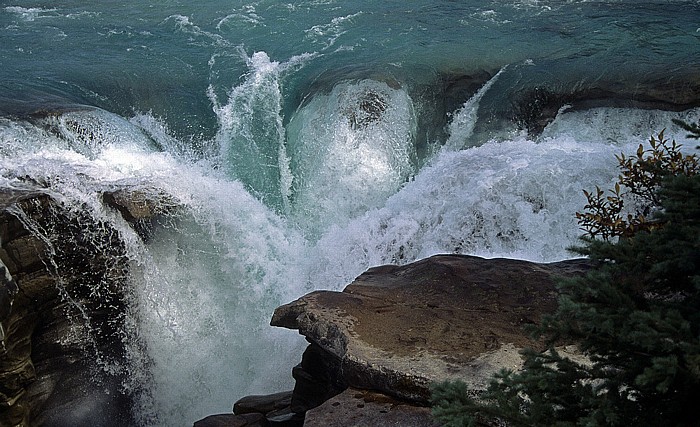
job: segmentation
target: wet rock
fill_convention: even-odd
[[[601,83],[597,86],[582,87],[576,90],[563,90],[541,86],[536,86],[518,93],[513,99],[512,119],[520,128],[526,130],[531,136],[538,136],[554,119],[563,108],[569,111],[584,110],[601,107],[614,108],[655,109],[670,111],[682,111],[699,106],[700,84],[670,85],[663,82],[656,82],[633,86],[616,85]]]
[[[518,369],[522,364],[519,348],[543,348],[542,344],[534,341],[524,329],[525,325],[538,323],[542,315],[556,309],[557,292],[554,277],[583,273],[587,264],[582,259],[550,264],[541,264],[509,259],[482,259],[474,256],[436,256],[404,266],[385,266],[369,269],[341,292],[316,291],[275,310],[271,325],[296,329],[326,353],[335,369],[331,373],[334,383],[378,391],[405,401],[428,404],[430,384],[436,381],[462,379],[474,389],[484,388],[491,375],[502,368]]]
[[[347,388],[346,384],[336,382],[341,379],[335,374],[340,367],[326,351],[311,343],[302,356],[302,361],[292,369],[292,374],[296,381],[293,391],[284,392],[267,395],[260,395],[246,396],[235,402],[233,408],[234,414],[258,413],[264,415],[271,426],[301,426],[304,421],[304,415],[308,409],[317,407],[330,398],[340,393]]]
[[[8,325],[3,325],[3,320],[8,319],[10,314],[15,295],[16,295],[19,289],[2,260],[0,258],[0,354],[4,355],[6,353],[5,330]]]
[[[150,233],[156,223],[157,220],[165,215],[171,215],[175,213],[177,204],[167,196],[155,190],[125,188],[111,191],[108,191],[103,194],[103,202],[108,206],[117,210],[142,238],[146,240],[150,237]]]
[[[437,74],[434,78],[427,82],[413,86],[411,94],[416,109],[418,133],[416,132],[415,142],[418,158],[423,159],[431,156],[435,149],[434,145],[439,141],[446,141],[449,137],[449,125],[453,118],[454,113],[460,110],[471,97],[498,72],[498,68],[491,70],[473,70],[469,72],[451,71],[444,71]]]
[[[312,342],[303,353],[301,363],[293,368],[292,375],[295,380],[295,385],[291,400],[291,408],[294,412],[302,414],[308,410],[316,407],[344,390],[348,387],[343,378],[337,375],[341,367],[337,359],[329,355],[327,351]]]
[[[292,391],[287,391],[268,395],[253,395],[244,397],[234,403],[233,410],[234,414],[258,413],[265,414],[281,409],[285,408],[290,406],[292,397]]]
[[[368,89],[356,99],[354,105],[349,106],[344,112],[348,119],[350,127],[354,130],[364,129],[381,120],[383,115],[387,109],[389,101],[386,94],[380,92],[375,90]]]
[[[128,374],[123,340],[128,332],[125,323],[129,292],[127,279],[129,264],[119,233],[108,224],[96,221],[86,212],[67,208],[38,189],[0,191],[0,315],[2,338],[0,365],[0,425],[15,426],[120,426],[137,424],[132,417],[133,395],[123,393],[123,384]]]
[[[304,415],[293,410],[291,405],[293,392],[288,391],[269,395],[258,395],[246,396],[234,403],[234,414],[240,415],[249,414],[259,414],[265,418],[269,426],[292,427],[301,427],[303,423]]]

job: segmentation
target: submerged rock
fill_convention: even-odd
[[[399,399],[421,405],[428,404],[432,382],[461,379],[475,390],[484,388],[492,374],[503,368],[518,369],[522,364],[519,348],[543,348],[542,344],[532,339],[524,329],[525,325],[538,323],[543,315],[554,310],[557,303],[556,277],[583,273],[587,265],[585,260],[573,260],[550,264],[541,264],[509,259],[486,259],[469,256],[445,255],[433,257],[404,266],[385,266],[369,269],[341,292],[317,291],[276,309],[271,325],[296,329],[323,352],[328,360],[327,365],[333,367],[331,383],[378,391]]]
[[[29,121],[65,143],[75,151],[84,155],[89,158],[95,158],[97,154],[107,147],[119,147],[124,145],[147,151],[152,151],[160,149],[157,143],[142,130],[122,117],[96,107],[81,105],[69,105],[55,108],[37,110],[25,116]]]

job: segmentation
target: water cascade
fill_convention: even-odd
[[[0,188],[7,191],[29,188],[49,195],[67,210],[115,232],[129,269],[119,279],[128,284],[123,321],[115,332],[129,357],[102,367],[125,373],[122,391],[135,393],[142,425],[187,425],[210,414],[230,411],[231,403],[242,396],[292,388],[291,367],[298,362],[304,343],[300,336],[267,326],[275,308],[315,289],[339,290],[369,267],[389,263],[403,264],[438,253],[457,253],[547,262],[567,258],[580,233],[573,214],[586,203],[581,190],[612,185],[618,173],[614,154],[633,152],[660,129],[692,151],[696,145],[671,120],[698,120],[697,66],[699,58],[695,1],[659,1],[633,7],[618,1],[582,2],[527,1],[393,4],[362,1],[305,1],[288,4],[264,0],[235,6],[219,1],[205,7],[170,2],[158,7],[133,1],[121,7],[70,1],[48,8],[11,5],[0,7],[0,70]],[[145,234],[104,203],[104,194],[128,188],[146,195],[163,208]],[[436,107],[461,77],[492,76],[480,89]],[[523,104],[544,128],[532,133],[518,118]],[[546,93],[561,104],[527,97],[529,93]],[[54,238],[36,227],[37,238]]]

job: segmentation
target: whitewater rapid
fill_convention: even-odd
[[[390,81],[367,79],[345,81],[304,101],[287,121],[281,103],[285,72],[309,56],[285,63],[275,62],[262,52],[248,56],[249,74],[223,97],[209,92],[219,124],[214,139],[200,144],[208,150],[190,151],[157,116],[141,112],[125,118],[98,108],[80,108],[27,119],[0,118],[0,187],[16,188],[31,180],[71,209],[87,210],[95,220],[110,223],[119,231],[132,266],[128,279],[133,288],[131,320],[123,336],[135,338],[129,364],[120,367],[130,373],[126,389],[146,384],[149,392],[140,398],[142,420],[156,420],[159,425],[177,425],[228,410],[237,397],[292,388],[291,367],[297,363],[305,343],[296,333],[267,326],[274,308],[315,289],[340,290],[369,267],[390,263],[403,264],[439,253],[456,253],[547,262],[566,258],[581,233],[573,215],[586,204],[581,189],[609,188],[617,177],[615,154],[632,152],[654,132],[666,128],[668,136],[694,148],[672,122],[674,118],[693,120],[700,111],[672,112],[618,108],[600,108],[581,111],[561,110],[540,136],[532,137],[521,131],[484,142],[472,137],[480,106],[497,75],[451,116],[447,141],[433,141],[427,157],[418,160],[415,146],[416,104],[406,89]],[[125,186],[140,189],[172,203],[178,210],[143,240],[114,212],[102,205],[102,192]]]

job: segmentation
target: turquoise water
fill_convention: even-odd
[[[263,0],[256,2],[76,2],[7,1],[0,8],[0,186],[18,187],[29,177],[70,206],[77,206],[118,227],[134,264],[131,324],[122,334],[133,358],[118,368],[129,374],[124,390],[141,390],[137,412],[142,424],[183,425],[213,413],[230,411],[231,402],[244,395],[291,388],[290,368],[298,362],[304,343],[295,333],[267,327],[273,309],[313,289],[340,289],[368,267],[386,263],[405,263],[437,253],[461,253],[552,261],[571,256],[566,250],[580,233],[573,214],[584,205],[581,189],[609,185],[616,177],[614,154],[632,150],[662,128],[691,150],[695,142],[687,140],[671,119],[697,120],[700,115],[700,1],[360,1],[320,0],[284,3]],[[123,184],[166,195],[183,209],[145,242],[101,203],[100,192]]]
[[[416,93],[447,75],[472,74],[481,71],[495,72],[504,65],[533,61],[534,67],[511,80],[511,90],[538,85],[570,89],[576,85],[651,85],[697,77],[695,67],[700,62],[697,1],[541,1],[525,0],[512,2],[486,1],[395,2],[330,1],[280,2],[208,2],[204,6],[172,1],[147,4],[140,2],[60,2],[5,2],[0,19],[3,41],[0,51],[5,65],[0,73],[5,103],[24,102],[43,104],[49,99],[95,105],[123,115],[152,111],[180,135],[212,135],[216,126],[207,87],[223,98],[249,70],[247,60],[255,52],[265,52],[272,61],[284,63],[299,55],[314,55],[304,66],[289,72],[282,78],[285,119],[315,90],[328,90],[339,81],[368,77],[396,80]]]

